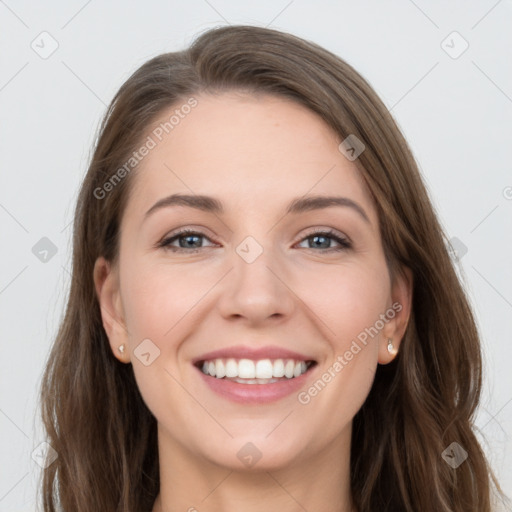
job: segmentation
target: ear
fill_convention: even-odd
[[[112,267],[110,263],[103,257],[99,257],[95,263],[93,275],[94,279],[96,293],[100,307],[103,326],[106,332],[114,356],[120,361],[124,363],[130,363],[128,339],[128,333],[125,325],[124,314],[120,297],[119,281],[117,269]],[[118,349],[124,344],[124,353]]]
[[[408,324],[412,306],[413,280],[412,271],[406,267],[402,267],[395,275],[392,281],[391,292],[391,302],[386,312],[386,316],[388,320],[382,330],[382,335],[379,341],[379,349],[378,362],[381,364],[387,364],[393,360],[398,352],[400,345]],[[390,341],[393,347],[391,351],[387,348]]]

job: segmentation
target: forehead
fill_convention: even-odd
[[[372,199],[356,166],[337,149],[341,138],[315,113],[294,101],[270,95],[252,95],[241,93],[225,93],[218,95],[195,95],[197,103],[193,108],[180,110],[186,101],[168,108],[149,128],[143,139],[151,138],[155,145],[140,162],[133,177],[131,197],[127,214],[142,215],[155,201],[170,193],[205,194],[217,197],[233,212],[252,209],[282,208],[283,202],[289,203],[290,199],[309,194],[330,194],[337,192],[364,204],[371,215]]]

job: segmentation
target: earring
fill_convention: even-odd
[[[390,339],[389,337],[388,342],[387,349],[390,354],[393,354],[394,350],[394,349],[391,337]]]
[[[121,354],[124,354],[125,349],[125,345],[123,344],[119,346],[118,349]]]

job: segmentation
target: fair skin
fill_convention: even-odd
[[[100,257],[96,263],[94,277],[105,329],[114,355],[123,363],[131,364],[144,401],[157,420],[161,487],[153,511],[252,512],[264,510],[324,512],[352,512],[349,473],[352,420],[370,391],[377,365],[389,363],[396,354],[387,350],[389,337],[397,350],[410,314],[411,281],[401,276],[391,280],[383,252],[375,206],[356,166],[337,149],[341,139],[314,113],[293,102],[270,96],[258,97],[225,93],[196,96],[199,104],[140,163],[121,225],[120,258],[115,268]],[[266,404],[238,403],[211,391],[191,361],[207,352],[236,345],[257,346],[273,345],[312,356],[316,362],[302,390],[308,390],[349,347],[361,332],[373,325],[396,301],[403,306],[308,404],[300,403],[296,392]],[[145,218],[145,213],[160,199],[175,193],[213,196],[223,203],[223,214],[176,205],[158,209]],[[284,214],[292,199],[313,196],[344,196],[360,206],[367,218],[348,205]],[[181,252],[155,246],[184,226],[202,234],[188,246],[186,234],[170,244]],[[250,264],[235,250],[250,235],[264,251]],[[161,353],[148,367],[135,356],[137,346],[147,338]],[[236,453],[249,442],[262,454],[254,466],[245,465]],[[345,249],[329,235],[320,236],[320,247],[314,243],[312,231],[333,231],[352,245]],[[157,123],[170,118],[165,111]],[[124,355],[117,350],[125,343]]]

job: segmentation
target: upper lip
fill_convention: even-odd
[[[296,361],[314,361],[314,358],[299,353],[294,351],[275,346],[267,346],[257,348],[239,345],[216,350],[204,354],[194,359],[192,364],[197,364],[205,361],[223,358],[244,359],[249,359],[254,361],[266,359],[292,359]]]

